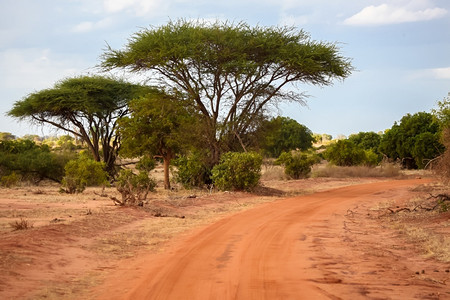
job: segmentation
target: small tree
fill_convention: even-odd
[[[221,190],[227,190],[231,189],[238,190],[249,190],[255,187],[259,182],[261,175],[262,156],[257,153],[253,152],[244,153],[232,152],[228,152],[223,155],[219,164],[212,169],[212,179],[216,187]]]
[[[138,174],[133,173],[133,171],[125,169],[120,171],[116,183],[117,190],[118,190],[122,197],[121,201],[116,200],[114,201],[120,205],[142,205],[147,198],[148,194],[154,190],[156,186],[156,181],[149,176],[149,172],[154,168],[155,164],[153,160],[147,157],[145,157],[137,164]]]
[[[128,157],[145,155],[150,156],[158,156],[162,157],[164,166],[164,189],[170,189],[169,170],[169,166],[171,161],[175,156],[192,143],[193,137],[193,132],[196,130],[194,125],[199,123],[195,113],[189,110],[190,106],[188,101],[181,101],[175,95],[171,95],[161,90],[154,89],[144,97],[131,101],[130,104],[131,115],[119,121],[119,132],[122,137],[122,147],[121,154]]]
[[[65,167],[65,175],[62,181],[63,191],[71,194],[76,193],[82,193],[86,187],[91,186],[108,185],[108,174],[104,170],[104,163],[95,161],[87,156],[86,154],[82,153],[76,160],[72,160],[67,163]]]
[[[313,154],[308,155],[307,153],[303,153],[298,151],[293,152],[292,150],[288,152],[283,152],[280,156],[275,162],[278,164],[284,165],[285,170],[285,174],[294,179],[307,178],[311,172],[312,167],[319,159],[317,155]]]

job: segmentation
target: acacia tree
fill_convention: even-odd
[[[40,124],[48,124],[79,137],[89,148],[95,160],[105,162],[106,170],[111,176],[115,176],[115,162],[120,144],[120,137],[115,132],[118,120],[128,114],[128,101],[136,97],[146,89],[144,87],[116,79],[98,76],[80,76],[82,77],[69,78],[56,83],[53,88],[39,91],[31,94],[14,104],[8,115]]]
[[[304,31],[291,27],[251,27],[244,23],[235,24],[226,22],[205,23],[193,21],[180,20],[176,22],[170,22],[164,26],[145,29],[133,35],[123,50],[115,50],[110,47],[104,52],[101,65],[106,70],[122,68],[138,73],[145,73],[159,84],[167,88],[174,88],[184,93],[195,102],[196,108],[206,118],[208,131],[206,143],[209,147],[213,163],[218,163],[221,152],[231,150],[229,145],[237,145],[234,141],[251,129],[256,118],[269,111],[271,107],[282,101],[291,101],[304,104],[305,94],[295,89],[295,84],[306,83],[323,86],[331,84],[334,79],[343,79],[350,75],[352,68],[349,58],[342,57],[336,44],[313,41]]]
[[[165,189],[170,189],[169,170],[170,161],[183,149],[186,149],[188,145],[193,144],[189,141],[193,136],[195,129],[194,125],[199,123],[196,112],[191,112],[185,102],[176,101],[179,96],[169,94],[163,91],[155,89],[150,93],[140,98],[133,100],[129,103],[131,114],[119,121],[119,132],[122,137],[122,144],[121,155],[132,157],[141,156],[159,156],[163,158],[164,172],[164,185]]]

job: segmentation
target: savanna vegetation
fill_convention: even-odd
[[[23,180],[37,182],[48,179],[61,183],[63,192],[80,194],[87,186],[115,184],[123,198],[114,200],[119,204],[141,205],[157,184],[150,174],[159,161],[164,165],[164,189],[172,189],[174,184],[188,188],[216,188],[222,190],[251,190],[258,185],[263,163],[283,167],[286,178],[297,179],[325,175],[324,169],[317,173],[313,167],[325,160],[335,167],[357,167],[373,169],[387,162],[398,163],[405,168],[419,168],[434,167],[443,177],[448,178],[449,112],[449,98],[444,99],[432,113],[422,112],[406,115],[383,133],[360,132],[345,139],[332,140],[329,134],[315,134],[307,127],[290,118],[274,115],[275,107],[284,102],[306,103],[304,93],[298,89],[298,84],[307,83],[320,86],[327,86],[350,75],[353,70],[350,59],[342,56],[336,44],[312,40],[307,32],[291,27],[252,27],[244,23],[186,21],[181,20],[143,30],[133,34],[123,49],[106,48],[99,65],[102,71],[121,70],[144,77],[144,83],[138,84],[108,76],[82,76],[63,79],[51,88],[32,93],[15,103],[8,115],[36,124],[47,124],[67,134],[59,137],[46,139],[36,136],[15,137],[12,133],[0,133],[0,177],[2,186],[11,186]]]

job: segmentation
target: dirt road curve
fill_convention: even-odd
[[[369,213],[372,207],[391,198],[401,198],[406,190],[425,182],[418,180],[392,181],[346,187],[311,195],[285,199],[236,214],[191,234],[162,254],[142,257],[125,265],[99,289],[99,299],[398,299],[448,299],[443,297],[450,297],[448,286],[422,280],[414,273],[424,267],[423,262],[410,260],[406,257],[398,257],[393,247],[388,248],[382,245],[391,237],[378,228],[372,228],[375,235],[371,234],[370,218],[364,223],[356,214]],[[403,245],[402,251],[407,253],[407,246]]]

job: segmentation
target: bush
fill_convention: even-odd
[[[121,205],[142,205],[146,199],[149,192],[153,191],[156,186],[156,181],[147,174],[150,174],[146,171],[141,170],[137,175],[130,170],[121,170],[117,179],[116,184],[117,189],[122,197],[121,201],[115,201]]]
[[[442,139],[444,146],[445,144],[446,149],[443,154],[439,157],[436,167],[434,169],[438,176],[446,183],[450,183],[450,127],[448,127],[443,129],[442,135]]]
[[[84,191],[87,186],[91,186],[108,185],[108,173],[104,170],[105,164],[94,160],[89,158],[86,154],[82,153],[76,160],[72,160],[67,163],[65,167],[65,175],[62,181],[62,186],[66,188],[64,191],[71,194],[76,193],[80,193]]]
[[[276,163],[284,165],[286,175],[293,179],[307,178],[311,171],[312,166],[317,162],[317,156],[313,155],[307,155],[306,153],[296,152],[283,152],[277,160]]]
[[[18,183],[20,180],[19,176],[14,172],[10,173],[12,174],[6,175],[1,177],[0,182],[1,186],[6,187],[8,188],[18,184]]]
[[[365,157],[365,153],[363,149],[359,148],[352,142],[348,140],[340,140],[333,144],[325,151],[324,156],[329,162],[338,166],[348,166],[361,165],[364,161]]]
[[[202,187],[206,184],[211,183],[211,171],[204,160],[205,155],[199,152],[194,152],[186,156],[183,156],[175,160],[173,160],[173,164],[177,167],[175,178],[176,182],[181,183],[183,187],[188,189],[196,187]]]
[[[22,218],[21,217],[20,221],[15,221],[8,224],[15,230],[24,230],[28,229],[33,228],[33,224],[27,220]]]
[[[22,178],[28,180],[39,181],[46,178],[60,182],[64,174],[64,166],[68,159],[63,155],[58,155],[51,152],[49,147],[45,145],[40,146],[29,140],[14,140],[10,141],[0,141],[0,168],[2,171],[3,175],[10,175],[13,171]]]
[[[358,165],[375,166],[380,162],[380,158],[372,149],[365,150],[360,147],[356,145],[350,140],[339,140],[334,144],[328,147],[328,148],[324,153],[324,157],[331,163],[338,166],[356,166]]]
[[[254,152],[243,153],[233,152],[229,152],[222,155],[220,163],[213,168],[211,177],[216,187],[221,190],[228,190],[232,189],[237,190],[249,190],[253,188],[258,184],[261,174],[262,156]]]

